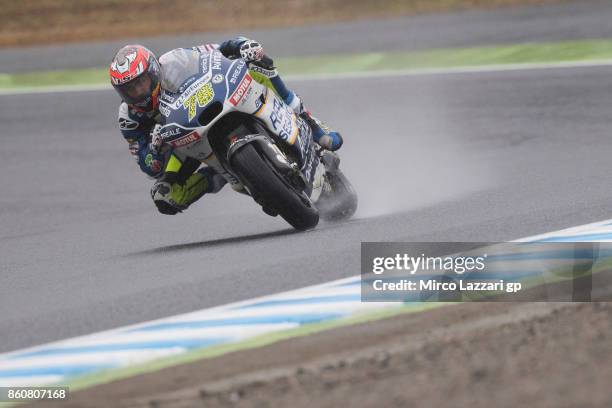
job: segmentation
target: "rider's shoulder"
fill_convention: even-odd
[[[119,104],[118,115],[119,119],[124,118],[129,118],[131,117],[129,105],[125,102],[122,101],[120,105]]]
[[[137,117],[135,117],[130,114],[130,110],[127,104],[123,102],[119,107],[118,122],[120,129],[124,135],[130,135],[140,127],[140,122]]]
[[[137,120],[144,116],[143,113],[136,110],[131,107],[125,102],[123,100],[119,106],[118,115],[119,119],[123,118],[127,118],[135,120]]]

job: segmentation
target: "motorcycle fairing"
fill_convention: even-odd
[[[294,152],[300,167],[307,179],[312,182],[319,160],[314,150],[310,127],[273,91],[257,82],[249,73],[245,62],[239,59],[231,60],[224,57],[218,50],[196,55],[186,52],[179,52],[165,59],[168,61],[162,64],[162,77],[169,64],[174,80],[171,89],[164,89],[160,98],[160,111],[163,117],[161,133],[164,142],[172,146],[174,151],[179,157],[188,156],[204,161],[214,153],[207,136],[218,120],[230,112],[241,112],[255,116],[269,131],[271,136],[290,147]]]

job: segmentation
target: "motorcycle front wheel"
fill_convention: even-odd
[[[262,153],[261,155],[252,143],[245,145],[233,154],[231,161],[231,166],[253,197],[264,209],[268,213],[277,213],[297,230],[303,231],[316,227],[319,220],[319,213],[310,200],[304,197],[302,192],[298,192],[276,169]]]

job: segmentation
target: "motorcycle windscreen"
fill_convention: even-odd
[[[199,61],[200,53],[187,49],[176,49],[165,54],[160,57],[160,63],[162,66],[162,88],[167,91],[173,93],[180,93],[182,87],[184,88],[189,80],[200,74],[200,65]]]

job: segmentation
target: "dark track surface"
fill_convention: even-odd
[[[25,71],[98,67],[108,64],[116,50],[127,43],[140,42],[147,45],[157,52],[163,52],[172,48],[190,46],[207,42],[219,42],[236,36],[237,32],[261,41],[270,55],[277,57],[324,54],[411,50],[447,47],[462,47],[503,43],[520,43],[536,41],[553,41],[612,37],[612,6],[609,0],[581,0],[562,4],[501,9],[490,11],[471,11],[449,14],[422,15],[384,20],[354,22],[287,29],[250,30],[224,33],[206,33],[165,38],[141,38],[119,41],[63,46],[51,46],[0,50],[0,72],[20,72]]]
[[[266,216],[247,198],[227,190],[204,198],[180,217],[159,216],[149,198],[150,181],[140,174],[114,124],[118,98],[110,91],[0,96],[0,187],[0,352],[308,285],[358,274],[360,241],[394,240],[398,241],[457,240],[480,241],[508,240],[612,217],[610,110],[612,103],[612,68],[590,68],[330,81],[303,81],[291,83],[312,110],[344,132],[343,167],[360,192],[361,206],[356,219],[343,225],[321,225],[316,231],[294,234],[283,221]],[[548,9],[559,23],[542,27],[541,39],[558,39],[566,21],[579,21],[582,31],[565,29],[564,35],[580,38],[611,30],[605,15],[612,7],[582,10],[580,4]],[[496,42],[522,40],[536,31],[500,29],[500,36],[487,38]],[[484,34],[456,38],[454,45],[477,45],[487,39]],[[480,13],[462,13],[451,16],[420,17],[456,21]],[[475,27],[456,23],[455,32],[470,32]],[[498,28],[503,25],[507,14],[521,11],[504,11]]]
[[[139,173],[114,125],[116,96],[108,91],[59,94],[8,96],[0,97],[2,129],[0,241],[1,264],[0,287],[0,347],[2,351],[318,283],[359,273],[360,241],[459,240],[486,241],[507,240],[610,217],[612,173],[610,167],[609,107],[612,103],[612,68],[583,68],[496,73],[373,79],[363,82],[348,80],[293,83],[315,112],[324,112],[346,135],[343,166],[361,194],[360,217],[343,225],[322,225],[311,233],[292,233],[283,221],[266,216],[248,199],[227,189],[215,196],[206,196],[181,216],[159,216],[148,198],[149,181]]]

